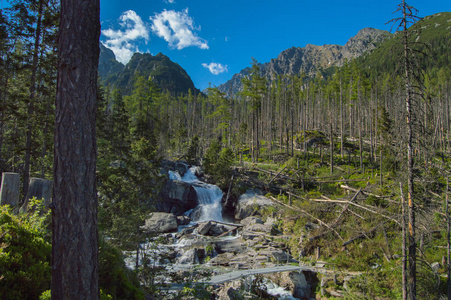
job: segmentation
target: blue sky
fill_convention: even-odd
[[[253,57],[262,63],[278,56],[280,52],[291,47],[303,47],[307,44],[336,44],[343,45],[362,28],[369,27],[390,30],[390,26],[384,24],[397,15],[392,15],[400,1],[348,1],[260,0],[202,0],[101,0],[102,42],[114,51],[119,61],[126,63],[134,52],[147,52],[153,55],[161,52],[180,65],[188,72],[197,88],[204,89],[210,84],[216,86],[225,82],[242,69],[250,65]],[[410,0],[409,4],[415,6],[419,11],[419,16],[425,16],[444,11],[451,11],[451,0]]]

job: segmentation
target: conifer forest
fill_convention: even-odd
[[[239,82],[239,88],[211,86],[202,91],[190,86],[188,74],[164,55],[136,54],[131,61],[141,59],[139,67],[122,67],[106,57],[94,25],[89,33],[65,34],[59,25],[71,26],[70,18],[80,12],[67,0],[11,0],[0,12],[0,168],[3,174],[0,213],[0,299],[283,299],[451,299],[451,233],[449,208],[451,149],[451,12],[443,12],[420,18],[421,13],[404,1],[394,8],[393,33],[384,33],[373,49],[329,67],[322,61],[303,71],[270,72],[266,64],[253,59]],[[304,266],[306,270],[252,275],[224,283],[212,284],[216,276],[225,272],[286,266]],[[205,186],[218,188],[219,217],[205,218],[199,188]],[[78,58],[70,51],[84,45],[93,51],[79,59],[90,75],[82,75],[86,88],[71,88],[68,80],[75,80]],[[17,204],[5,205],[10,187],[5,174],[17,174]],[[53,185],[52,203],[34,190],[37,178]],[[163,230],[169,220],[152,227],[150,220],[163,213],[176,222],[172,229]],[[276,283],[290,293],[289,298],[269,292]],[[64,222],[79,229],[69,237]],[[68,91],[77,99],[91,99],[78,102],[64,98]],[[95,0],[81,0],[90,4],[95,13]],[[74,257],[66,265],[61,256]],[[69,158],[71,147],[79,155]],[[254,198],[246,205],[244,194]],[[93,198],[89,205],[78,201]],[[67,187],[72,180],[77,188]]]

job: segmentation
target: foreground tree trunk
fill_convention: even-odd
[[[97,200],[95,182],[96,136],[95,127],[97,71],[99,52],[100,23],[99,19],[100,5],[99,0],[62,0],[59,45],[58,77],[57,81],[55,138],[54,153],[54,186],[52,210],[53,243],[52,248],[52,282],[51,287],[52,299],[99,299],[98,272]]]

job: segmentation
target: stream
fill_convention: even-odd
[[[156,267],[164,267],[166,272],[173,273],[186,274],[186,271],[201,270],[216,275],[233,270],[229,268],[225,268],[218,265],[211,264],[210,260],[218,255],[213,245],[217,243],[226,242],[240,238],[241,236],[233,225],[229,226],[223,222],[221,201],[223,196],[221,189],[214,185],[203,182],[196,176],[199,172],[198,166],[193,166],[182,176],[176,171],[169,171],[169,179],[174,180],[183,181],[190,184],[196,192],[199,205],[183,214],[192,220],[188,225],[179,225],[176,233],[168,233],[162,234],[141,245],[140,265],[146,260],[147,264]],[[214,221],[221,222],[224,232],[231,231],[226,235],[217,237],[215,236],[207,236],[198,234],[198,230],[202,224],[209,221]],[[278,297],[278,299],[299,299],[293,297],[290,292],[278,286],[269,280],[265,278],[264,282],[267,288],[268,293]],[[134,269],[135,265],[136,257],[134,252],[126,252],[126,257],[125,262],[129,268]],[[171,279],[166,276],[161,276],[156,278],[156,282],[168,283]]]

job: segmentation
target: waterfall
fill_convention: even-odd
[[[195,221],[199,222],[211,220],[218,221],[223,221],[222,216],[222,207],[221,202],[223,194],[220,188],[214,185],[205,183],[199,180],[196,175],[195,175],[199,167],[193,166],[180,178],[179,172],[170,172],[170,178],[174,177],[174,179],[181,180],[190,183],[194,188],[196,192],[199,203],[199,206],[195,210],[199,209],[200,213]]]
[[[169,175],[169,179],[173,180],[177,180],[181,181],[182,179],[180,175],[177,171],[168,171]]]

